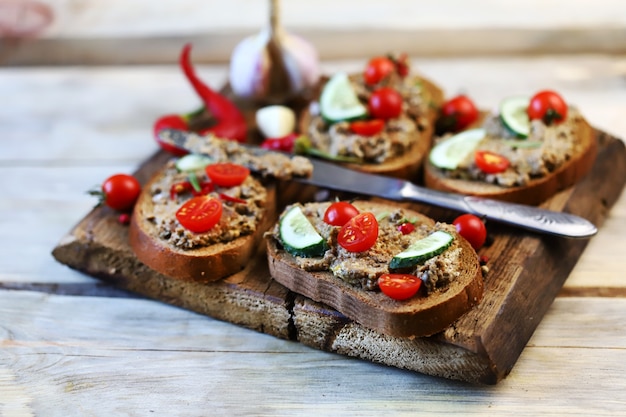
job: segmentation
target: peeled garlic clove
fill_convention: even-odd
[[[278,105],[273,105],[258,109],[255,116],[257,126],[261,133],[266,138],[281,138],[293,132],[295,127],[295,112],[286,106]]]

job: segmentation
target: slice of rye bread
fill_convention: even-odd
[[[414,76],[425,88],[432,104],[428,116],[427,114],[428,124],[424,130],[419,131],[414,143],[407,152],[382,163],[355,163],[335,161],[335,162],[348,168],[364,172],[396,177],[410,180],[414,180],[421,175],[423,161],[430,149],[435,128],[435,123],[438,116],[437,112],[443,102],[444,96],[442,91],[439,87],[429,80],[422,77]],[[305,108],[301,114],[299,120],[299,131],[305,135],[308,130],[311,121],[311,115],[309,109]]]
[[[244,268],[257,251],[263,237],[264,232],[276,221],[276,193],[274,184],[264,185],[267,192],[267,197],[256,229],[253,233],[239,237],[226,243],[218,243],[187,250],[176,247],[159,238],[156,225],[149,220],[153,209],[153,203],[150,191],[150,185],[163,175],[163,170],[155,174],[149,182],[144,186],[134,209],[129,227],[129,243],[137,258],[148,267],[166,276],[186,281],[204,282],[215,281],[238,272]]]
[[[460,259],[456,266],[461,275],[442,289],[438,289],[427,295],[418,294],[410,299],[402,301],[396,301],[379,291],[368,291],[349,284],[328,271],[310,272],[299,267],[294,257],[285,251],[274,237],[267,237],[267,252],[270,274],[275,280],[294,292],[330,306],[349,318],[362,325],[383,334],[396,337],[413,337],[430,336],[443,330],[481,301],[483,293],[483,277],[477,254],[468,242],[455,232],[451,232],[454,236],[453,244],[446,250],[460,249]],[[407,218],[415,219],[416,223],[434,226],[434,220],[414,211],[403,208]],[[361,212],[371,210],[375,205],[380,210],[387,211],[396,207],[386,203],[370,202],[359,202],[358,208]]]
[[[577,117],[575,129],[578,139],[582,145],[579,152],[572,156],[572,158],[545,177],[533,179],[525,186],[506,187],[475,180],[452,179],[446,176],[442,170],[436,167],[427,159],[424,164],[424,184],[429,188],[445,191],[531,205],[536,205],[540,204],[557,193],[575,184],[590,171],[596,158],[598,145],[593,129],[583,117]]]

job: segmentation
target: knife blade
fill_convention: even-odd
[[[558,212],[537,207],[439,191],[419,186],[409,181],[375,174],[366,173],[346,168],[340,165],[315,158],[308,158],[313,166],[313,174],[309,177],[293,177],[294,181],[334,190],[366,195],[397,201],[416,202],[445,208],[465,213],[471,213],[490,221],[496,221],[536,232],[571,238],[587,238],[596,234],[598,230],[591,222],[579,216],[564,212]],[[161,141],[191,152],[198,152],[188,142],[189,133],[174,129],[165,129],[158,134]],[[251,153],[261,155],[271,151],[249,145],[242,145]]]

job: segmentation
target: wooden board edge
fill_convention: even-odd
[[[254,266],[225,280],[210,284],[185,283],[154,273],[135,259],[126,242],[122,242],[121,247],[108,247],[99,242],[93,231],[96,224],[107,218],[106,208],[98,208],[87,215],[59,244],[53,251],[54,257],[63,264],[128,290],[222,320],[285,339],[295,340],[312,347],[436,376],[472,382],[495,384],[509,373],[531,335],[555,297],[588,242],[557,240],[557,245],[575,255],[575,259],[559,272],[559,277],[545,292],[540,311],[523,329],[507,329],[507,347],[494,345],[493,340],[504,340],[493,335],[506,317],[498,313],[497,319],[484,326],[476,325],[477,332],[473,334],[455,334],[455,327],[433,338],[401,339],[385,338],[344,319],[339,313],[323,308],[311,308],[311,300],[303,300],[271,280],[268,272],[263,278],[265,287],[252,290],[238,286],[249,278]],[[577,192],[578,187],[595,187],[586,183],[598,175],[603,175],[607,164],[595,164],[594,169],[580,184],[563,194],[554,205],[573,207],[584,217],[592,216],[599,203],[603,207],[592,220],[600,225],[625,184],[605,185],[601,194],[582,209],[577,201],[587,193]],[[617,166],[624,172],[626,163],[624,144],[617,139],[599,133],[603,155],[619,158]],[[170,157],[159,152],[146,161],[136,173],[140,181],[145,181],[157,167]],[[435,351],[444,357],[462,358],[469,366],[453,368],[434,365],[426,359],[432,358]],[[321,339],[313,336],[306,322],[324,322],[322,328],[333,331]],[[539,239],[534,253],[549,252],[555,240]],[[370,341],[356,349],[345,335]],[[513,284],[520,285],[528,275],[537,272],[529,266]],[[379,355],[381,350],[394,350],[403,353],[393,359]],[[502,304],[524,305],[519,299],[507,299]],[[223,302],[233,306],[233,313],[224,313]],[[472,311],[460,320],[473,320]],[[519,308],[509,308],[513,315]],[[76,233],[80,229],[86,229],[86,233]],[[258,262],[264,265],[261,254]],[[250,309],[259,309],[252,315]]]
[[[504,378],[512,369],[517,359],[551,305],[588,244],[589,239],[570,239],[544,235],[533,237],[535,244],[532,252],[528,253],[528,259],[533,259],[518,266],[520,270],[501,304],[492,308],[493,317],[490,323],[471,335],[455,334],[451,328],[442,334],[444,341],[458,345],[462,345],[476,352],[483,352],[490,361],[497,380]],[[626,184],[626,150],[624,142],[600,131],[595,131],[599,149],[596,161],[603,161],[594,164],[590,172],[573,187],[560,193],[545,204],[546,208],[567,212],[578,215],[592,222],[599,228],[604,222],[610,209],[619,197]],[[460,320],[474,320],[471,312]],[[618,178],[615,182],[604,181],[607,178]],[[545,276],[551,276],[551,280],[540,279]],[[479,340],[473,339],[474,335],[480,335]],[[466,323],[463,328],[472,327]],[[476,346],[470,347],[473,342]]]

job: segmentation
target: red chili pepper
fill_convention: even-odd
[[[415,229],[415,227],[413,223],[408,222],[404,222],[397,226],[397,230],[401,232],[404,235],[408,234],[414,231]]]
[[[395,59],[393,59],[394,63],[396,67],[396,70],[401,77],[403,78],[407,76],[409,74],[409,70],[408,57],[406,53],[402,53]]]
[[[186,44],[183,49],[180,58],[180,63],[182,70],[196,92],[203,101],[206,108],[217,120],[217,124],[213,125],[207,130],[219,137],[231,139],[241,142],[245,142],[247,135],[247,127],[245,119],[241,112],[232,101],[212,89],[201,80],[197,76],[191,62],[190,58],[191,44]]]
[[[244,204],[247,202],[245,200],[235,197],[228,195],[224,193],[220,193],[219,196],[219,198],[225,201]]]
[[[189,191],[193,188],[190,182],[188,181],[183,181],[185,182],[180,182],[172,184],[170,188],[170,198],[171,200],[175,200],[176,196],[184,192]]]
[[[214,184],[210,182],[204,182],[202,183],[201,184],[201,188],[199,191],[193,190],[192,192],[194,196],[205,195],[209,194],[210,192],[214,191]]]
[[[191,192],[193,196],[206,195],[214,190],[214,185],[210,182],[203,182],[199,183],[199,187],[195,187],[191,181],[185,181],[181,182],[175,183],[170,187],[170,199],[175,200],[176,196],[185,192]]]

